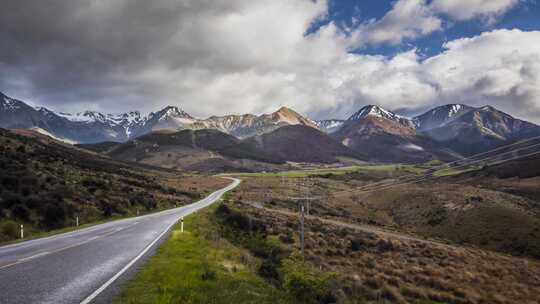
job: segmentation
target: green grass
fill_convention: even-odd
[[[452,167],[447,168],[443,168],[439,170],[435,171],[433,175],[439,177],[451,176],[474,171],[480,170],[483,168],[479,166],[469,166],[467,167],[461,167],[457,169]]]
[[[282,303],[284,298],[283,294],[256,274],[259,261],[243,250],[220,238],[216,226],[211,220],[211,216],[215,210],[216,205],[185,218],[185,232],[181,234],[179,225],[174,227],[170,237],[159,249],[156,255],[151,258],[142,270],[128,284],[119,297],[115,299],[114,303]]]
[[[374,172],[393,172],[400,171],[406,173],[410,173],[419,174],[423,173],[427,170],[424,166],[396,164],[387,164],[383,165],[352,166],[335,168],[323,168],[317,169],[299,170],[279,172],[268,172],[246,173],[230,174],[233,175],[243,177],[285,177],[298,178],[312,176],[331,174],[334,175],[342,175],[361,171]]]

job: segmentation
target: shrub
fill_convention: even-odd
[[[0,224],[0,239],[7,240],[18,238],[19,236],[20,231],[19,224],[13,221],[7,221]]]
[[[62,203],[58,202],[46,202],[43,211],[43,225],[47,228],[51,229],[56,228],[60,228],[64,226],[64,222],[66,217],[66,212],[64,207]]]
[[[18,204],[13,207],[12,212],[13,216],[17,218],[21,219],[25,221],[28,221],[30,216],[30,211],[26,205],[22,204]]]
[[[281,269],[283,280],[282,284],[285,291],[289,294],[293,301],[301,303],[330,303],[335,302],[335,300],[331,293],[330,284],[331,277],[327,274],[314,270],[314,268],[307,264],[297,257],[292,257],[292,258],[284,260]]]

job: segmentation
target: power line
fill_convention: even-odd
[[[442,165],[436,166],[430,169],[434,171],[432,172],[440,171],[440,169],[444,167],[448,167],[454,164],[469,160],[472,160],[480,156],[486,155],[495,152],[514,146],[518,145],[538,139],[540,139],[540,135],[536,137],[533,137],[528,139],[519,141],[514,143],[502,146],[495,149],[477,154],[469,157],[454,161],[442,164]],[[389,183],[386,179],[385,181],[377,182],[373,183],[360,187],[360,189],[367,188],[380,184],[382,186]],[[402,176],[397,179],[415,178],[419,175],[413,174]],[[530,148],[531,146],[525,147]],[[488,159],[487,157],[483,159]]]
[[[422,176],[414,175],[410,175],[403,177],[398,178],[401,179],[405,179],[411,177],[415,179],[419,178],[421,179],[426,176],[432,176],[435,172],[439,171],[443,171],[449,169],[457,169],[467,167],[473,164],[478,163],[489,160],[493,158],[500,157],[504,155],[509,154],[515,153],[519,151],[530,149],[537,146],[540,146],[540,142],[536,144],[533,144],[517,149],[512,150],[502,153],[485,158],[478,160],[472,161],[459,166],[454,167],[446,168],[442,170],[436,170]],[[395,180],[388,182],[388,181],[369,184],[361,187],[359,189],[342,191],[334,194],[334,196],[348,193],[361,191],[370,189],[371,187],[375,186],[375,188],[380,187],[384,187],[400,182]],[[494,150],[490,152],[493,152],[496,150],[502,150],[502,147]],[[515,144],[505,146],[505,148],[515,145]],[[485,152],[482,155],[489,154]]]
[[[366,193],[383,190],[397,186],[401,186],[404,185],[417,183],[423,181],[440,178],[442,176],[436,176],[430,175],[432,176],[427,176],[414,180],[406,182],[398,183],[391,185],[389,185],[372,189],[361,191],[348,191],[347,193],[343,192],[339,193],[333,197],[340,196],[343,194]],[[540,154],[540,150],[535,152],[524,155],[513,157],[505,160],[499,161],[495,161],[492,163],[488,164],[488,166],[496,165],[504,163],[515,160],[524,158],[535,155]]]

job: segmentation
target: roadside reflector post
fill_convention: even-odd
[[[24,239],[24,227],[21,223],[20,228],[20,238],[23,239]]]
[[[185,232],[184,231],[184,221],[183,216],[180,221],[181,221],[181,233]]]
[[[76,216],[76,225],[78,228],[79,224],[79,218],[80,217]]]
[[[305,214],[305,209],[304,204],[302,201],[301,208],[301,219],[300,217],[301,223],[301,228],[300,226],[301,234],[300,233],[301,238],[300,240],[301,242],[301,254],[303,259],[304,257],[304,224],[305,218],[304,220]]]
[[[139,210],[140,209],[136,208],[136,215],[139,216]]]

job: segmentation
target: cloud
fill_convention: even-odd
[[[540,32],[536,31],[506,30],[494,30],[475,37],[459,39],[446,43],[444,52],[437,56],[430,58],[421,64],[421,68],[427,73],[427,77],[438,84],[440,98],[446,101],[459,101],[476,105],[491,104],[516,115],[538,122],[540,121],[540,53]]]
[[[338,89],[343,96],[348,96],[350,105],[371,103],[380,104],[391,109],[407,108],[420,110],[437,105],[449,103],[464,103],[476,106],[491,104],[504,111],[535,122],[540,122],[540,31],[502,30],[495,30],[473,37],[454,40],[445,44],[443,52],[435,56],[425,59],[420,58],[414,49],[391,58],[356,55],[349,58],[348,62],[343,66],[335,67],[341,76]]]
[[[393,5],[391,10],[379,20],[371,20],[354,31],[353,35],[356,42],[354,46],[358,47],[367,44],[379,44],[384,43],[396,45],[401,43],[404,39],[413,39],[433,33],[442,29],[442,20],[435,16],[433,12],[427,4],[425,0],[398,0]]]
[[[199,117],[222,114],[272,111],[285,104],[315,118],[346,117],[362,105],[373,103],[393,109],[407,108],[412,111],[447,102],[464,102],[476,105],[492,103],[511,113],[539,122],[540,112],[540,32],[497,30],[474,37],[449,41],[440,55],[425,59],[414,49],[389,57],[349,53],[350,47],[359,41],[349,32],[344,32],[331,21],[312,33],[305,34],[313,23],[327,17],[328,3],[324,1],[298,0],[274,0],[260,1],[238,0],[117,0],[113,1],[97,0],[48,1],[48,5],[39,6],[29,0],[7,2],[0,11],[0,90],[13,96],[64,111],[76,111],[88,108],[101,111],[156,110],[168,104],[174,104]],[[366,38],[370,41],[398,41],[437,29],[437,22],[418,22],[405,27],[396,26],[399,20],[407,21],[403,14],[391,12],[380,20],[367,25],[380,29]],[[424,1],[401,0],[393,6],[412,16],[431,18]],[[393,37],[384,34],[384,28],[391,32],[409,28],[409,34]]]
[[[464,21],[479,17],[483,18],[489,22],[493,22],[498,17],[502,15],[517,5],[521,0],[434,0],[431,4],[431,8],[438,13],[445,14],[456,20]]]

